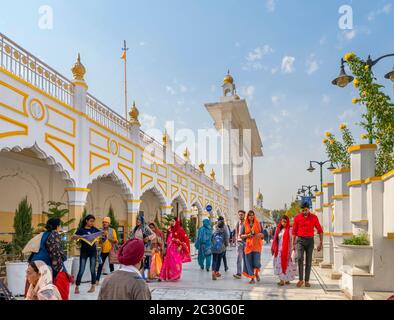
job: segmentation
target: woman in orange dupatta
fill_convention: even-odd
[[[250,210],[247,215],[245,222],[241,229],[241,237],[245,242],[244,257],[243,261],[244,261],[243,275],[250,279],[250,283],[254,285],[255,279],[260,282],[260,278],[259,274],[261,266],[261,253],[263,242],[263,227],[256,217],[254,211]]]

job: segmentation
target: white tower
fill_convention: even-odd
[[[246,100],[240,98],[237,94],[233,78],[229,72],[224,78],[222,86],[223,94],[219,102],[204,104],[214,121],[215,128],[221,133],[222,177],[222,183],[225,188],[229,190],[231,199],[230,207],[232,211],[229,216],[234,217],[239,209],[249,210],[253,208],[254,197],[253,188],[253,158],[263,156],[261,138],[255,121],[250,115]]]

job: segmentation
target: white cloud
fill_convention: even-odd
[[[259,70],[264,69],[264,67],[260,61],[265,57],[263,56],[265,56],[274,52],[273,48],[266,44],[267,45],[261,46],[263,47],[258,47],[249,52],[248,53],[246,57],[246,62],[243,68],[245,70],[251,70],[249,69]]]
[[[156,124],[157,118],[158,117],[150,115],[148,114],[144,113],[140,115],[140,121],[142,124],[146,129],[150,129],[154,128]]]
[[[372,21],[376,19],[376,17],[380,15],[385,14],[387,15],[391,13],[392,9],[392,4],[390,3],[386,3],[382,8],[375,11],[371,11],[368,15],[367,19],[369,20],[367,21]]]
[[[280,149],[283,148],[283,144],[280,142],[276,142],[272,143],[269,147],[269,149],[274,150]]]
[[[316,72],[319,68],[319,64],[314,55],[313,54],[307,59],[306,64],[307,68],[306,73],[309,75],[311,75]]]
[[[184,93],[188,91],[188,88],[184,85],[182,84],[179,86],[180,92]]]
[[[247,57],[246,58],[248,61],[253,62],[257,60],[261,60],[263,57],[264,56],[270,53],[272,53],[275,51],[268,45],[264,45],[262,48],[260,47],[255,48],[255,49],[248,53]]]
[[[145,46],[147,43],[144,41],[142,41],[138,44],[141,46]]]
[[[289,110],[283,109],[280,113],[282,117],[287,117],[291,114],[287,111]]]
[[[283,102],[286,98],[286,96],[282,94],[276,94],[271,96],[271,100],[274,105],[278,105]]]
[[[353,29],[349,31],[345,31],[344,33],[344,37],[348,40],[352,40],[354,37],[355,39],[355,37],[357,33],[356,29]]]
[[[348,110],[344,110],[338,117],[341,121],[343,121],[354,118],[358,115],[356,110],[354,109],[346,109]]]
[[[319,41],[319,43],[321,46],[326,44],[327,40],[326,36],[322,36]]]
[[[176,92],[173,87],[169,86],[166,86],[166,91],[172,95],[175,95],[176,93]]]
[[[291,56],[285,56],[282,60],[281,69],[283,73],[291,73],[295,70],[294,69],[295,58]]]
[[[277,67],[271,69],[271,74],[276,74],[278,72],[279,68]]]
[[[331,102],[331,98],[327,95],[325,93],[322,97],[321,103],[322,102],[324,104],[329,104]]]
[[[242,87],[241,89],[241,93],[242,95],[251,99],[253,99],[253,96],[255,91],[255,87],[252,85],[248,85],[250,86]]]
[[[267,11],[272,12],[274,12],[276,7],[276,0],[266,0],[266,5]]]

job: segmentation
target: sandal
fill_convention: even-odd
[[[283,281],[281,281],[276,284],[279,286],[284,286],[285,282]]]

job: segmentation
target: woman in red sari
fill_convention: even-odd
[[[189,240],[185,232],[181,226],[179,218],[177,218],[170,221],[170,226],[168,230],[167,239],[167,249],[163,264],[160,273],[160,279],[166,281],[175,281],[180,279],[182,271],[182,263],[191,262],[190,249],[190,245]]]

